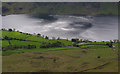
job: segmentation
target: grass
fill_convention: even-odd
[[[105,44],[109,42],[87,42],[89,43],[85,43],[80,46],[80,48],[108,48],[110,47]]]
[[[105,45],[81,45],[80,48],[109,48],[109,46]]]
[[[7,47],[9,44],[7,40],[2,41],[1,39],[0,42],[0,47]]]
[[[25,52],[43,52],[52,51],[59,50],[72,49],[79,48],[77,47],[60,47],[58,48],[42,48],[30,49],[20,49],[12,50],[8,50],[1,53],[3,54],[1,55],[6,56],[14,54],[19,54]]]
[[[68,40],[61,39],[57,40],[53,40],[42,38],[44,37],[39,37],[35,35],[29,35],[22,33],[14,31],[9,32],[11,31],[2,31],[2,37],[6,37],[5,36],[12,38],[20,39],[34,41],[38,41],[38,42],[34,43],[36,42],[28,42],[30,41],[26,42],[28,41],[23,41],[11,40],[11,42],[13,45],[16,44],[24,45],[25,43],[25,45],[28,44],[33,44],[40,45],[40,43],[37,43],[40,42],[53,43],[58,41],[62,42],[65,46],[72,45],[72,42]],[[3,43],[3,47],[8,45],[7,41],[4,41],[4,39],[2,45]],[[5,42],[5,43],[4,44],[4,42]]]
[[[98,72],[118,72],[118,52],[116,55],[116,53],[118,50],[118,43],[112,43],[117,47],[111,48],[110,47],[106,45],[105,46],[106,42],[89,42],[81,45],[79,46],[81,47],[68,47],[50,48],[44,48],[26,49],[19,49],[7,50],[2,52],[2,60],[3,64],[2,68],[3,72]],[[28,40],[26,41],[14,40],[10,40],[11,45],[16,46],[23,46],[32,45],[41,46],[41,42],[53,43],[54,42],[59,41],[65,44],[66,46],[71,45],[72,45],[72,42],[68,40],[61,39],[57,40],[53,40],[47,39],[33,35],[27,35],[23,33],[18,32],[0,31],[0,32],[4,32],[2,34],[3,37],[7,36],[11,38],[14,38]],[[8,40],[2,40],[2,47],[6,47],[10,45],[9,44]],[[39,41],[37,42],[31,42],[33,41]],[[116,50],[113,50],[114,49]]]
[[[2,31],[2,37],[9,36],[7,37],[20,39],[25,39],[31,35],[27,35],[19,32],[13,31],[9,32],[11,31]]]
[[[86,70],[88,71],[86,72],[97,72],[95,71],[104,72],[116,72],[118,71],[117,54],[113,53],[112,49],[110,48],[105,48],[89,49],[73,48],[75,49],[68,48],[64,48],[67,50],[62,50],[61,48],[57,48],[55,49],[59,51],[44,51],[43,53],[41,48],[41,50],[30,50],[24,49],[26,50],[21,49],[15,50],[18,51],[25,51],[25,53],[9,55],[10,56],[3,56],[3,66],[2,68],[3,72],[80,72]],[[101,66],[101,69],[93,69],[93,68]],[[106,63],[109,62],[109,64],[103,66],[102,65]],[[97,58],[97,56],[101,56],[101,58]],[[32,53],[34,52],[38,52],[37,53]],[[82,51],[86,51],[86,53],[84,52]],[[40,51],[42,52],[39,53],[38,53]],[[53,50],[55,50],[54,48]],[[72,50],[69,50],[70,49]]]
[[[83,43],[85,44],[89,44],[87,45],[92,44],[105,44],[109,42],[87,42],[89,43]]]
[[[40,47],[42,44],[40,42],[36,42],[24,41],[14,40],[10,40],[11,45],[16,46],[22,46],[35,45],[38,47]],[[9,44],[8,40],[2,40],[2,47],[6,47],[10,45]]]

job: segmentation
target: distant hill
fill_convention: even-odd
[[[81,14],[98,15],[98,14],[105,15],[117,15],[118,13],[118,6],[117,2],[45,2],[47,3],[43,2],[5,2],[1,5],[3,5],[2,8],[3,15],[12,14]]]

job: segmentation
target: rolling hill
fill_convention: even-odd
[[[2,10],[3,14],[2,12],[3,15],[14,14],[61,14],[63,15],[68,14],[73,15],[71,14],[76,14],[91,15],[117,15],[118,13],[118,3],[116,2],[76,2],[78,3],[74,2],[3,2]]]

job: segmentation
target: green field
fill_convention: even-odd
[[[7,56],[3,56],[3,72],[117,72],[118,70],[118,65],[117,54],[113,52],[111,48],[105,48],[89,49],[71,48],[59,48],[61,49],[55,48],[56,49],[52,48],[54,49],[35,49],[27,50],[29,49],[22,50],[24,49],[20,49],[13,51],[7,51],[10,52],[23,52],[25,53],[14,54]],[[102,58],[97,58],[99,56]]]
[[[114,43],[112,44],[116,46],[114,47],[110,47],[107,45],[106,44],[110,42],[88,42],[83,44],[78,47],[70,46],[74,44],[72,41],[63,39],[56,40],[48,39],[34,35],[29,35],[27,34],[14,31],[1,31],[0,32],[2,32],[2,37],[6,37],[7,36],[8,38],[2,40],[2,46],[1,46],[4,50],[2,53],[3,57],[2,55],[3,61],[2,59],[3,64],[2,68],[3,72],[118,72],[118,43]],[[49,44],[53,43],[57,44],[57,40],[58,41],[65,45],[61,47],[56,47],[40,48],[40,46],[42,46],[46,44]],[[27,47],[30,45],[34,45],[37,47],[35,48],[23,48],[27,46]],[[43,44],[44,42],[45,44]],[[18,48],[15,48],[16,47]]]
[[[9,40],[9,41],[8,43],[8,40],[2,40],[2,47],[5,47],[10,46],[9,42],[11,43],[11,45],[15,46],[22,46],[33,45],[39,46],[43,45],[41,43],[45,42],[46,43],[54,43],[58,41],[64,44],[64,46],[67,46],[72,45],[72,42],[68,40],[62,39],[56,40],[46,39],[40,36],[33,35],[29,35],[27,34],[14,31],[8,32],[10,31],[2,31],[2,37],[8,36],[6,37],[12,38],[21,39],[25,41],[16,40],[12,39],[14,40]]]

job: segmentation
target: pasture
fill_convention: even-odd
[[[112,44],[116,47],[110,47],[106,44],[110,42],[85,42],[85,43],[78,46],[73,46],[74,42],[71,41],[66,39],[46,39],[40,36],[30,34],[22,33],[14,31],[8,32],[10,31],[2,31],[2,37],[4,38],[2,41],[2,46],[0,46],[4,49],[2,53],[2,60],[3,64],[2,68],[3,72],[118,72],[118,45],[119,47],[118,43],[114,43]],[[49,47],[40,47],[43,46],[46,45]],[[36,47],[31,47],[31,46],[35,46]],[[47,45],[51,45],[52,46],[49,46]],[[55,46],[52,45],[54,45],[55,43]],[[58,45],[63,45],[61,46]]]
[[[26,50],[20,49],[16,50],[16,52],[14,51],[12,52],[16,53],[17,51],[21,52],[25,52],[23,53],[12,54],[8,56],[3,56],[3,72],[117,72],[118,70],[118,58],[117,60],[118,55],[116,53],[115,54],[111,48],[96,48],[90,49],[88,48],[84,49],[86,48],[81,49],[83,48],[58,48],[56,50],[53,48],[49,49],[46,50],[48,51],[41,49],[30,49],[32,50],[24,49]],[[100,56],[99,58],[97,57]]]

